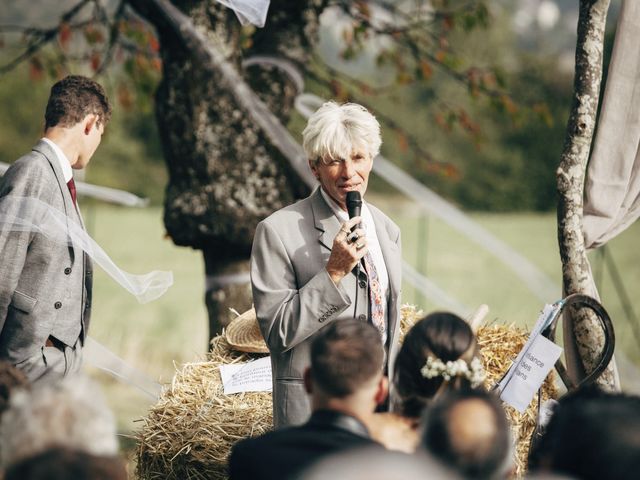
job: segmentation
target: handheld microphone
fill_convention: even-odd
[[[346,201],[347,211],[350,219],[356,216],[360,216],[361,212],[362,203],[361,196],[360,192],[356,191],[348,191],[346,197]],[[356,318],[356,315],[358,303],[358,285],[356,282],[356,287],[354,307],[354,318]],[[361,262],[358,262],[355,267],[355,273],[357,281],[359,280],[360,276],[360,268]],[[352,228],[352,231],[358,228],[362,228],[360,223]]]
[[[356,191],[348,191],[346,197],[346,204],[349,217],[350,219],[356,216],[360,216],[362,203],[360,192]],[[354,226],[353,230],[361,227],[361,224]]]

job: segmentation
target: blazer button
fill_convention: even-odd
[[[362,288],[366,288],[367,284],[368,283],[364,280],[360,280],[359,282],[359,286]]]
[[[70,267],[66,267],[64,270],[64,274],[67,275],[69,275],[71,273],[72,269]]]
[[[54,307],[56,309],[60,309],[62,307],[62,303],[58,301],[59,302],[55,302]]]
[[[358,320],[363,322],[366,321],[367,321],[367,315],[363,314],[361,314],[358,316]]]

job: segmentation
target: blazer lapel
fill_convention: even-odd
[[[64,175],[61,168],[55,152],[51,148],[45,141],[40,140],[32,149],[43,155],[47,160],[51,166],[55,175],[63,201],[64,212],[67,220],[67,228],[69,228],[69,219],[77,219],[84,230],[83,221],[79,211],[74,204],[67,184],[64,179]],[[69,246],[69,252],[71,263],[74,266],[76,255],[74,251],[76,247],[72,242]]]
[[[329,250],[331,250],[335,236],[336,236],[341,226],[340,222],[331,209],[326,203],[322,197],[320,190],[321,187],[317,187],[311,196],[311,207],[313,212],[315,227],[319,232],[319,241],[323,246]]]
[[[56,177],[60,191],[63,197],[63,202],[66,216],[69,218],[74,218],[74,212],[77,214],[68,186],[64,179],[64,175],[54,152],[48,144],[45,141],[41,140],[33,147],[33,150],[38,152],[45,156],[52,168]]]

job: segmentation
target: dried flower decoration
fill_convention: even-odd
[[[443,377],[445,381],[449,381],[453,378],[458,376],[467,378],[470,382],[472,387],[478,387],[485,379],[485,373],[479,358],[475,357],[468,363],[462,359],[444,362],[440,359],[429,356],[426,363],[421,370],[422,376],[428,379],[434,378],[439,376]]]

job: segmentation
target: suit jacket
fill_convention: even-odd
[[[370,447],[378,448],[383,451],[383,447],[370,438],[367,428],[357,418],[334,411],[325,410],[315,412],[305,425],[285,428],[273,431],[256,438],[242,440],[233,447],[229,463],[230,480],[287,480],[299,477],[297,476],[318,461],[333,454],[355,449]]]
[[[79,338],[83,340],[89,325],[92,282],[92,269],[90,259],[80,248],[53,240],[42,233],[14,231],[8,224],[0,224],[0,338],[0,358],[11,361],[19,367],[22,362],[37,354],[50,335],[69,346],[74,346]],[[0,206],[4,212],[16,204],[11,202],[11,197],[28,197],[36,199],[66,214],[70,220],[82,225],[82,219],[74,205],[59,164],[51,147],[41,140],[29,153],[16,161],[0,180]]]
[[[273,385],[274,426],[278,427],[306,422],[310,413],[310,405],[303,384],[303,372],[309,364],[309,348],[312,336],[330,322],[355,317],[366,322],[369,318],[368,284],[365,269],[360,268],[360,278],[353,272],[344,277],[338,286],[334,284],[325,268],[331,252],[333,241],[341,226],[339,221],[322,197],[319,187],[309,197],[274,213],[258,225],[253,244],[251,260],[251,278],[254,302],[260,327],[271,354]],[[372,214],[389,278],[388,317],[388,374],[392,372],[394,358],[398,343],[401,278],[401,249],[399,228],[377,208],[367,204]]]

